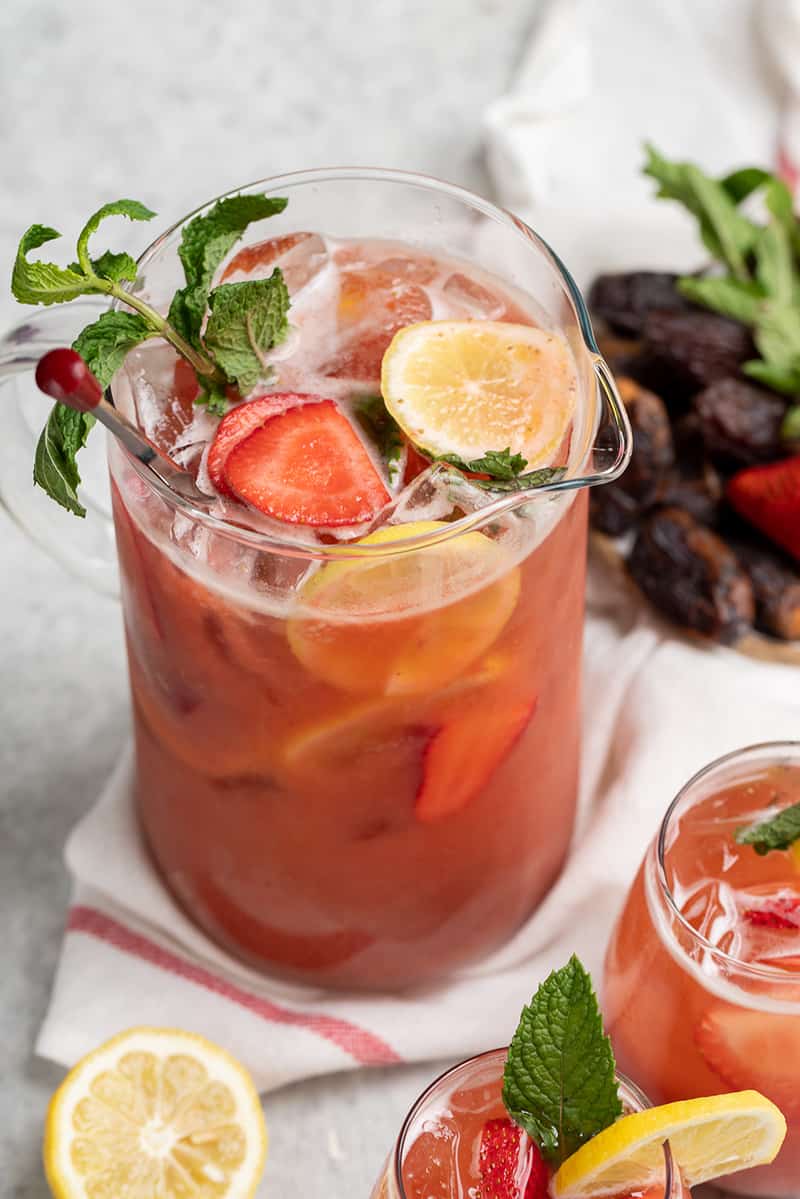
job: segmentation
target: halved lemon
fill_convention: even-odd
[[[680,1169],[685,1186],[691,1187],[749,1167],[770,1163],[781,1148],[786,1132],[786,1121],[778,1108],[761,1094],[752,1090],[675,1102],[625,1116],[585,1143],[563,1163],[552,1180],[552,1192],[556,1199],[591,1199],[608,1194],[623,1194],[645,1189],[664,1176],[663,1142],[669,1141],[674,1161]]]
[[[51,1100],[46,1123],[43,1152],[47,1180],[56,1199],[181,1199],[251,1199],[263,1172],[267,1143],[266,1129],[258,1095],[246,1070],[226,1052],[200,1036],[177,1030],[142,1027],[123,1032],[92,1052],[73,1068]]]
[[[429,321],[406,326],[394,336],[382,360],[382,392],[387,408],[411,440],[432,456],[453,454],[465,461],[478,459],[489,450],[509,449],[524,456],[530,468],[551,464],[562,445],[574,415],[578,385],[575,362],[564,336],[530,326],[488,321]]]
[[[288,622],[287,635],[295,655],[314,675],[339,688],[352,693],[398,697],[417,694],[448,685],[491,647],[515,610],[520,590],[519,568],[510,563],[506,548],[479,532],[469,532],[423,548],[385,557],[343,560],[325,565],[302,587],[297,614]],[[360,544],[379,545],[436,532],[447,527],[444,522],[428,521],[385,527],[365,537]]]

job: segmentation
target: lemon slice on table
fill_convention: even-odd
[[[551,463],[562,446],[575,412],[578,382],[574,359],[564,336],[530,326],[488,321],[429,321],[406,326],[396,334],[382,358],[382,393],[388,410],[411,440],[432,456],[455,455],[467,463],[490,451],[508,448],[526,458],[529,469]]]
[[[471,532],[416,550],[384,557],[352,559],[326,564],[301,588],[298,613],[288,621],[287,634],[294,655],[317,677],[350,693],[402,697],[449,685],[492,646],[515,610],[520,591],[520,569],[511,563],[507,549],[480,532]],[[434,533],[448,526],[443,522],[425,521],[385,527],[363,538],[359,544],[376,546]]]
[[[73,1068],[51,1100],[46,1125],[43,1151],[47,1180],[56,1199],[181,1199],[250,1199],[263,1172],[267,1143],[266,1130],[258,1095],[246,1070],[226,1052],[200,1036],[177,1030],[141,1027],[123,1032],[92,1052]]]
[[[555,1199],[591,1199],[608,1194],[622,1194],[642,1190],[664,1176],[663,1142],[667,1140],[686,1187],[691,1187],[731,1173],[771,1162],[779,1151],[786,1133],[786,1121],[778,1108],[757,1091],[744,1091],[670,1103],[625,1116],[585,1143],[561,1165],[551,1184]]]

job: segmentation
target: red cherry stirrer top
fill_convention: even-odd
[[[139,429],[122,414],[106,399],[101,386],[82,358],[75,350],[64,347],[49,351],[38,361],[35,377],[38,388],[48,396],[80,412],[91,412],[125,447],[141,463],[171,489],[186,499],[208,503],[208,498],[196,486],[189,472],[178,466],[144,436]]]

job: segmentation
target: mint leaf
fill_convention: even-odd
[[[138,314],[119,311],[110,311],[101,315],[97,320],[82,331],[71,346],[84,360],[103,388],[107,387],[129,351],[145,339],[154,335],[147,321]]]
[[[721,185],[733,202],[737,205],[769,181],[775,178],[768,172],[760,168],[752,167],[745,167],[731,173],[720,180]]]
[[[25,233],[20,241],[12,273],[11,288],[13,294],[19,302],[29,304],[49,304],[67,301],[94,290],[87,279],[75,270],[60,267],[56,264],[39,261],[30,261],[27,257],[30,251],[62,236],[55,229],[34,223]]]
[[[359,424],[375,447],[386,464],[389,481],[393,487],[401,480],[405,443],[401,430],[388,411],[380,395],[364,397],[355,404],[355,414]]]
[[[728,277],[708,277],[702,278],[688,276],[678,279],[677,287],[681,294],[694,303],[712,309],[750,326],[756,321],[765,293],[758,284]]]
[[[782,422],[780,432],[781,439],[788,442],[800,442],[800,404],[795,404],[788,408]]]
[[[716,181],[705,175],[695,164],[684,162],[671,162],[659,154],[651,145],[647,145],[644,172],[659,183],[658,197],[680,201],[698,220],[702,239],[712,255],[727,265],[738,278],[747,278],[748,272],[745,260],[758,234],[758,227],[739,212],[736,203],[724,183]]]
[[[101,222],[108,217],[118,215],[125,216],[132,220],[147,221],[153,218],[156,214],[139,201],[128,199],[120,199],[104,205],[91,216],[84,226],[79,235],[77,243],[78,260],[82,268],[87,275],[91,274],[93,265],[88,252],[88,243],[91,236],[98,228]],[[135,265],[133,277],[135,279]]]
[[[783,809],[774,817],[758,823],[738,829],[734,837],[738,844],[751,845],[759,855],[764,855],[774,850],[787,850],[800,836],[800,802]]]
[[[184,228],[178,253],[184,269],[186,286],[175,294],[169,312],[169,320],[184,338],[200,349],[200,334],[214,274],[225,257],[251,223],[282,212],[287,203],[287,199],[256,194],[232,196],[219,201],[206,213],[194,218]]]
[[[203,380],[204,385],[196,398],[194,403],[206,406],[212,415],[224,415],[228,409],[228,402],[225,388],[209,380],[207,383]]]
[[[205,347],[228,378],[234,380],[243,394],[247,394],[269,370],[265,354],[286,337],[288,326],[289,295],[280,268],[275,268],[270,278],[220,285],[209,295],[210,314],[204,337]]]
[[[78,412],[61,404],[55,403],[36,447],[33,477],[35,482],[63,507],[77,516],[85,517],[86,513],[77,496],[77,488],[80,482],[80,476],[76,461],[76,454],[85,444],[95,419],[91,414]]]
[[[435,460],[447,462],[461,470],[473,473],[489,474],[492,478],[502,480],[511,480],[520,475],[527,465],[527,460],[520,454],[511,454],[510,446],[500,451],[492,450],[486,451],[482,457],[469,461],[465,461],[455,455],[442,455]]]
[[[117,253],[106,251],[96,259],[92,259],[91,263],[94,274],[118,282],[134,282],[137,274],[136,262],[130,255],[124,252]]]
[[[560,479],[566,472],[566,467],[551,468],[547,467],[518,475],[505,480],[495,479],[489,481],[477,479],[469,480],[472,484],[482,489],[490,491],[511,492],[533,489],[547,485]]]
[[[800,369],[790,368],[768,363],[761,359],[753,359],[743,364],[740,368],[742,373],[771,389],[783,394],[792,396],[800,393]]]
[[[757,281],[766,293],[781,303],[791,304],[798,293],[800,282],[795,267],[791,244],[786,228],[775,220],[760,230],[754,246],[755,270]]]
[[[610,1125],[622,1112],[615,1075],[615,1061],[608,1037],[604,1034],[601,1016],[590,976],[574,954],[567,965],[549,975],[524,1010],[509,1048],[504,1075],[503,1101],[511,1117],[537,1142],[546,1158],[558,1165],[587,1140]]]
[[[753,334],[755,344],[765,362],[775,373],[775,377],[782,377],[785,385],[781,389],[791,393],[800,390],[800,306],[769,301],[763,305]],[[752,370],[747,370],[752,364],[747,363],[743,369],[752,374]]]

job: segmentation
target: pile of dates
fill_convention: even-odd
[[[630,574],[652,603],[669,618],[724,643],[732,643],[754,626],[778,639],[800,639],[800,570],[797,562],[736,514],[725,499],[726,481],[741,469],[796,454],[799,448],[780,439],[788,399],[751,382],[739,372],[743,362],[758,356],[746,326],[691,304],[676,290],[677,275],[643,272],[598,276],[590,291],[589,304],[600,330],[600,346],[614,372],[633,428],[633,455],[628,471],[615,483],[592,491],[591,516],[594,529],[623,540]]]

